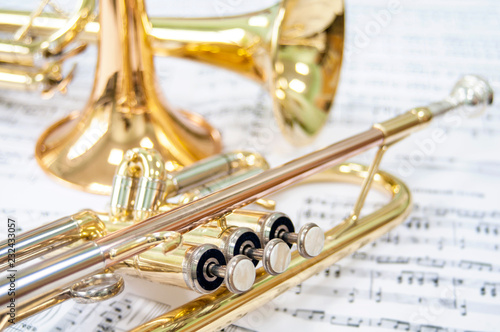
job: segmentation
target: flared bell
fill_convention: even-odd
[[[278,125],[287,140],[298,146],[310,143],[319,133],[327,121],[339,81],[343,55],[344,37],[344,0],[321,1],[301,0],[287,0],[260,11],[224,18],[151,18],[155,54],[194,60],[218,66],[239,73],[264,85],[273,99],[273,108]]]
[[[99,52],[93,90],[86,106],[81,112],[72,114],[56,123],[46,130],[38,140],[35,153],[38,162],[47,173],[75,187],[94,193],[109,194],[116,167],[121,161],[125,151],[135,147],[155,148],[167,160],[166,165],[170,170],[220,152],[221,144],[219,132],[210,126],[204,119],[197,115],[173,109],[163,100],[157,85],[148,31],[150,24],[146,15],[143,0],[101,0],[99,4],[100,8],[100,27]]]

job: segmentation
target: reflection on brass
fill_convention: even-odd
[[[0,39],[0,87],[9,88],[40,91],[43,97],[50,97],[57,91],[65,92],[67,84],[72,80],[74,67],[66,75],[62,71],[62,64],[64,60],[85,50],[86,42],[75,42],[76,37],[84,30],[86,25],[94,19],[95,0],[79,0],[74,13],[69,16],[61,15],[55,17],[61,20],[61,24],[47,34],[38,34],[34,22],[40,19],[45,8],[54,5],[50,0],[43,0],[38,7],[23,20],[11,19],[0,11],[0,24],[15,23],[11,30],[12,34],[9,39]]]
[[[354,225],[340,237],[336,236],[336,226],[325,233],[325,247],[319,255],[311,259],[306,259],[300,256],[298,252],[292,253],[292,259],[288,270],[277,276],[272,276],[266,273],[263,268],[258,269],[254,287],[249,291],[240,295],[235,295],[223,289],[201,297],[131,330],[135,332],[156,331],[217,331],[237,320],[243,315],[257,309],[269,301],[331,265],[387,232],[404,221],[410,212],[412,205],[410,192],[404,183],[388,174],[383,172],[378,172],[374,184],[376,188],[385,192],[391,196],[391,200],[387,205],[371,214],[359,219],[358,224]],[[341,181],[361,184],[367,173],[367,168],[356,164],[344,164],[308,179],[317,182]]]
[[[221,150],[220,134],[198,115],[172,109],[165,102],[159,92],[153,62],[153,55],[148,36],[150,25],[146,15],[143,1],[121,0],[104,0],[99,2],[101,27],[97,66],[93,90],[86,107],[78,114],[72,114],[56,123],[46,130],[38,140],[35,153],[37,161],[47,173],[70,185],[93,193],[110,194],[113,175],[125,152],[134,147],[155,148],[169,164],[171,170],[217,153]]]
[[[141,38],[151,40],[155,55],[179,57],[217,66],[237,72],[264,85],[272,97],[274,111],[278,124],[286,138],[295,145],[303,145],[312,142],[326,122],[338,84],[342,60],[344,37],[344,4],[342,0],[329,1],[289,0],[256,12],[229,17],[205,18],[170,18],[154,17],[150,19],[151,26]],[[32,30],[39,35],[46,35],[63,26],[65,20],[51,15],[43,15],[32,22]],[[0,31],[13,31],[29,19],[29,14],[12,11],[1,11],[0,16]],[[96,22],[89,22],[77,38],[85,42],[96,42],[100,25]],[[100,10],[101,21],[105,17],[106,24],[102,25],[103,30],[114,17]],[[197,155],[196,149],[192,154]]]
[[[225,172],[225,177],[235,177],[230,180],[224,178],[220,181],[228,186],[213,192],[196,189],[199,195],[197,199],[178,205],[167,202],[152,205],[159,210],[168,203],[169,210],[140,221],[132,219],[127,226],[111,222],[117,229],[108,229],[109,220],[105,220],[107,235],[92,231],[83,244],[62,250],[59,254],[20,269],[16,281],[16,315],[21,319],[46,309],[71,297],[67,290],[83,279],[90,280],[89,285],[101,286],[95,280],[86,278],[128,265],[137,273],[147,272],[148,277],[158,278],[162,272],[181,283],[181,273],[185,283],[207,279],[226,277],[237,292],[248,289],[253,279],[246,279],[241,283],[227,275],[232,263],[223,264],[224,254],[214,245],[195,241],[201,249],[183,248],[182,239],[188,232],[194,231],[213,221],[212,225],[218,225],[217,220],[266,196],[303,180],[324,182],[343,181],[362,184],[360,197],[352,214],[338,225],[325,232],[325,247],[317,256],[307,259],[295,252],[292,256],[289,268],[280,275],[272,276],[262,269],[258,269],[255,284],[248,292],[236,295],[224,289],[205,295],[139,327],[135,331],[171,330],[190,331],[207,331],[218,330],[258,307],[385,233],[403,221],[411,210],[411,195],[403,182],[377,169],[382,155],[386,148],[417,130],[425,127],[431,120],[457,108],[464,108],[468,114],[477,115],[493,102],[493,92],[488,83],[479,77],[469,75],[459,81],[448,98],[421,108],[416,108],[387,121],[376,124],[368,130],[275,168],[264,170],[244,167],[251,176],[235,183],[230,182],[242,175]],[[216,174],[226,167],[215,157],[203,163],[187,167],[184,174],[176,173],[177,178],[187,184],[199,185],[203,188],[215,188],[208,170],[206,165],[212,165]],[[389,194],[392,198],[387,205],[360,219],[361,207],[368,187],[374,187]],[[2,276],[0,280],[0,328],[7,326],[10,281]],[[382,148],[370,168],[354,164],[342,164],[346,159],[374,147]],[[211,248],[221,261],[212,261],[210,257],[203,263],[202,252]],[[43,232],[26,241],[25,248],[38,244],[37,240],[46,236]],[[118,291],[119,287],[104,288],[104,296]],[[173,251],[182,254],[177,257],[169,256],[168,264],[161,260]],[[147,264],[134,264],[142,258],[148,259]],[[247,260],[240,270],[249,272]],[[254,250],[252,256],[263,256],[263,252]],[[151,192],[156,195],[158,186],[150,186]],[[295,235],[288,231],[289,240],[295,241]],[[288,260],[285,256],[279,267],[287,265]],[[84,213],[80,217],[86,219],[89,215]],[[93,292],[89,299],[96,300]],[[278,238],[267,243],[273,245]]]

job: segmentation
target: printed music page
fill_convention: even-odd
[[[380,168],[405,181],[412,192],[414,205],[411,215],[397,228],[229,326],[225,331],[350,331],[367,330],[446,331],[495,331],[500,324],[500,106],[496,101],[481,117],[469,118],[458,112],[439,120],[426,129],[397,144],[387,152]],[[171,104],[200,114],[221,131],[225,150],[244,149],[260,152],[275,166],[369,128],[373,123],[385,120],[412,108],[445,98],[457,80],[465,74],[477,74],[487,79],[495,91],[500,91],[500,2],[492,0],[415,1],[403,0],[348,0],[346,4],[346,29],[345,52],[341,80],[328,125],[311,146],[298,148],[290,146],[281,135],[273,118],[270,96],[266,89],[231,72],[183,60],[161,57],[155,59],[161,87]],[[19,233],[87,208],[105,212],[109,206],[109,197],[86,194],[59,184],[43,173],[33,156],[36,140],[48,126],[73,111],[83,108],[90,93],[97,50],[92,46],[71,61],[77,64],[77,73],[66,94],[42,101],[38,94],[0,90],[0,195],[2,220],[14,219]],[[198,296],[194,292],[126,277],[126,290],[116,298],[95,304],[79,304],[69,301],[18,323],[7,331],[127,331]],[[318,223],[325,230],[339,223],[352,209],[360,188],[350,185],[325,183],[298,187],[275,195],[278,210],[289,215],[298,227],[308,222]],[[170,1],[147,1],[149,15],[157,16],[225,16],[265,8],[274,2],[227,0],[177,2]],[[373,192],[368,198],[363,215],[379,207],[389,198]],[[375,154],[371,151],[352,160],[368,165]],[[30,4],[8,1],[5,5],[12,9],[28,10]],[[1,227],[0,238],[7,238],[7,228]]]

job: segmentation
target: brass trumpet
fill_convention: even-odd
[[[262,84],[268,88],[275,106],[274,110],[286,137],[295,144],[302,145],[312,140],[323,126],[325,122],[332,104],[339,78],[344,40],[344,1],[332,1],[328,3],[296,0],[288,0],[262,10],[237,16],[210,18],[191,18],[155,17],[149,18],[151,29],[147,31],[151,39],[152,47],[155,55],[176,57],[198,61],[234,71]],[[31,20],[29,13],[17,11],[3,10],[0,14],[0,31],[13,32],[28,23],[36,36],[48,36],[57,29],[64,29],[65,19],[55,15],[45,14]],[[76,38],[86,43],[97,43],[100,24],[94,20],[86,24]]]
[[[405,185],[399,180],[378,170],[381,159],[388,147],[427,125],[433,118],[462,107],[471,115],[476,115],[493,101],[493,93],[487,82],[476,76],[467,76],[457,83],[450,96],[442,101],[414,109],[387,121],[376,124],[369,130],[275,168],[263,170],[265,162],[254,168],[244,161],[242,169],[250,172],[245,175],[227,170],[232,160],[241,158],[216,157],[194,172],[202,163],[188,167],[185,174],[175,173],[171,179],[189,174],[187,182],[193,185],[202,181],[206,184],[173,203],[162,203],[167,196],[180,193],[190,185],[171,191],[166,176],[160,168],[145,175],[147,168],[132,155],[127,167],[123,166],[115,184],[120,195],[112,200],[115,207],[115,226],[123,218],[131,224],[103,235],[92,236],[84,243],[26,268],[16,276],[16,315],[30,315],[70,297],[93,301],[100,296],[86,291],[89,286],[99,286],[114,277],[113,287],[99,288],[102,297],[115,294],[121,287],[120,278],[102,273],[130,269],[146,278],[163,273],[173,284],[211,292],[136,329],[138,331],[167,330],[214,330],[222,328],[252,310],[396,226],[407,216],[411,208],[411,196]],[[306,250],[292,255],[288,269],[277,276],[272,276],[266,264],[257,272],[255,284],[251,286],[252,274],[248,260],[263,258],[263,249],[244,244],[240,253],[227,251],[221,233],[215,237],[210,235],[214,227],[223,232],[251,225],[262,242],[268,241],[264,249],[277,246],[276,242],[298,243],[301,235],[289,230],[278,231],[274,239],[264,238],[269,231],[259,214],[240,210],[244,206],[317,173],[318,177],[310,179],[362,182],[361,193],[350,216],[325,234],[325,244],[322,251],[304,242]],[[388,205],[361,219],[360,212],[367,194],[372,185],[389,193],[392,199]],[[0,287],[0,326],[7,326],[11,317],[7,305],[12,301],[8,292],[11,283],[3,281]],[[379,148],[371,167],[338,163],[373,147]],[[275,268],[280,269],[287,264],[287,255],[280,249],[275,261]],[[203,278],[225,284],[229,290],[222,288],[216,291],[203,282]],[[131,200],[129,193],[140,191],[159,198],[151,201],[147,197]],[[251,279],[236,280],[231,272],[235,267]],[[214,173],[225,174],[225,178],[213,186],[209,185]],[[204,262],[201,256],[212,249],[220,259],[209,257]],[[231,220],[235,218],[242,224],[232,227]],[[220,185],[225,188],[209,193]],[[239,175],[248,178],[236,180]],[[94,214],[90,219],[99,220]],[[179,205],[184,199],[190,201]],[[269,219],[279,219],[279,215]]]
[[[114,170],[126,150],[138,146],[156,148],[173,169],[217,153],[221,150],[219,133],[202,118],[189,113],[174,110],[165,103],[157,90],[152,58],[153,54],[190,59],[232,70],[261,83],[268,89],[273,100],[275,116],[286,138],[294,144],[303,145],[312,141],[326,122],[336,90],[341,65],[344,35],[344,8],[341,0],[331,2],[328,6],[316,6],[310,10],[310,1],[290,0],[253,13],[223,18],[200,18],[192,19],[154,18],[150,20],[146,17],[143,1],[108,0],[99,2],[100,24],[93,22],[80,25],[83,30],[77,37],[84,42],[99,40],[99,56],[93,92],[85,109],[79,114],[73,114],[51,126],[39,139],[35,154],[38,162],[47,173],[74,187],[99,194],[110,194]],[[65,19],[46,14],[32,19],[25,13],[2,11],[0,15],[0,31],[13,31],[21,25],[29,25],[35,35],[44,36],[64,27]],[[100,169],[99,175],[88,170],[89,163]],[[304,13],[314,14],[314,21],[304,17]],[[1,76],[5,84],[9,85],[9,76]]]
[[[34,22],[43,12],[44,8],[49,5],[55,7],[49,0],[44,0],[34,12],[27,16],[25,20],[16,22],[17,26],[11,32],[15,32],[10,40],[0,40],[0,83],[0,87],[40,91],[43,97],[49,98],[57,91],[66,92],[66,87],[73,77],[74,67],[65,75],[62,71],[62,64],[64,60],[83,51],[86,46],[85,42],[75,42],[75,38],[83,30],[87,23],[92,22],[94,18],[95,0],[79,0],[75,10],[71,17],[66,17],[59,27],[55,28],[48,34],[42,36],[30,32]],[[9,18],[0,13],[0,20],[8,23]],[[70,44],[78,44],[73,46]]]

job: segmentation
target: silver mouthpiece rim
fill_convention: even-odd
[[[450,94],[451,101],[458,106],[462,106],[466,112],[467,116],[472,117],[476,117],[483,113],[486,108],[493,103],[494,93],[487,80],[477,75],[465,75],[455,85]]]

